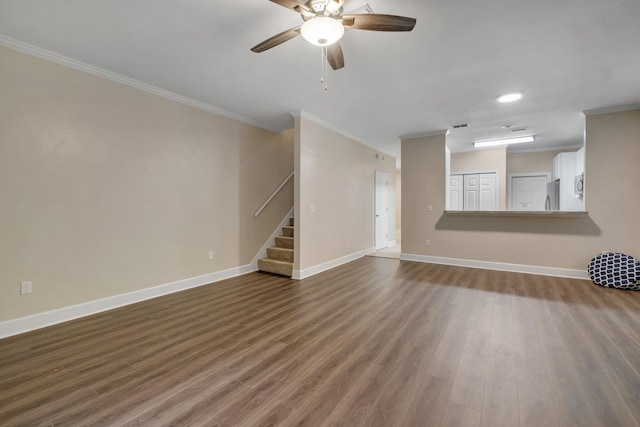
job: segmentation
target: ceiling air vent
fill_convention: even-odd
[[[526,127],[522,127],[518,128],[508,128],[509,132],[520,132],[528,130]]]
[[[466,124],[462,124],[454,125],[451,127],[454,129],[466,128],[470,125],[465,123]]]

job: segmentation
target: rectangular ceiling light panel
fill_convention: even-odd
[[[535,139],[534,136],[523,136],[525,137],[512,138],[492,140],[482,141],[478,141],[474,142],[474,148],[490,147],[491,146],[507,145],[519,143],[534,142]]]

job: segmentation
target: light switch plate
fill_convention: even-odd
[[[32,282],[30,281],[23,281],[25,282],[21,282],[20,291],[20,293],[21,295],[30,294],[32,293]]]

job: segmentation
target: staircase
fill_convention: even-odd
[[[282,228],[283,235],[275,238],[275,246],[267,248],[267,258],[258,259],[258,266],[259,270],[284,276],[291,277],[293,272],[294,249],[294,218],[289,218],[289,225]]]

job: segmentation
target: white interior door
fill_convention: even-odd
[[[376,249],[381,249],[387,247],[389,226],[389,202],[388,198],[389,192],[389,181],[387,173],[375,171],[375,245]]]
[[[527,211],[541,211],[545,210],[546,191],[547,192],[546,186],[548,179],[548,175],[535,175],[531,176],[515,176],[511,177],[511,201],[510,206],[512,210]]]
[[[480,191],[479,174],[465,174],[464,177],[464,210],[478,210],[479,208]]]
[[[497,210],[497,191],[496,173],[484,173],[478,175],[479,187],[479,195],[478,210],[488,211]]]
[[[463,175],[450,175],[450,184],[449,188],[450,196],[450,210],[463,210]]]

